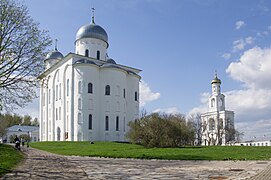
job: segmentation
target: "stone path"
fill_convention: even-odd
[[[100,158],[57,155],[30,148],[23,148],[22,150],[26,155],[25,161],[17,167],[17,169],[1,178],[0,179],[96,179],[147,179],[187,179],[191,180],[196,179],[238,179],[267,180],[271,180],[271,161],[179,161],[157,160],[146,160],[124,159]]]
[[[21,163],[17,168],[17,169],[12,172],[7,174],[3,177],[0,179],[16,179],[14,180],[21,179],[76,179],[88,179],[86,173],[75,164],[71,162],[64,156],[57,155],[42,151],[31,148],[21,148],[23,152],[24,152],[26,156],[24,162]]]

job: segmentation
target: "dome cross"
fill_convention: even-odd
[[[55,39],[55,49],[57,52],[57,45],[58,39]]]
[[[92,12],[92,23],[95,24],[94,18],[95,14],[95,8],[91,8]]]

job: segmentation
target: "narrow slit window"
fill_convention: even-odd
[[[107,115],[105,118],[105,130],[108,131],[109,129],[109,117]]]
[[[105,95],[110,95],[110,87],[111,86],[107,85],[105,87]]]
[[[88,57],[89,57],[89,50],[87,48],[85,51],[85,56]]]
[[[100,60],[100,51],[97,51],[97,59]]]

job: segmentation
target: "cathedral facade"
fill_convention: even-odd
[[[93,15],[91,23],[83,26],[79,29],[76,35],[75,46],[75,53],[70,53],[64,56],[56,48],[48,54],[45,60],[45,71],[38,77],[40,81],[40,141],[127,141],[125,135],[129,130],[128,123],[135,120],[139,117],[139,82],[141,78],[139,74],[141,70],[116,63],[113,59],[108,57],[107,50],[109,45],[108,40],[108,36],[105,30],[94,22],[94,17]]]
[[[211,81],[212,91],[212,93],[209,98],[209,111],[205,113],[201,114],[202,130],[202,145],[206,146],[209,145],[226,145],[229,141],[233,140],[234,128],[234,113],[235,112],[226,110],[225,105],[225,97],[221,92],[221,87],[220,89],[221,81],[217,76],[217,74],[215,74],[215,78]]]

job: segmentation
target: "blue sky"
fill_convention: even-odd
[[[58,48],[64,55],[75,50],[74,42],[76,33],[81,26],[91,22],[91,7],[95,7],[95,22],[100,25],[106,30],[109,37],[109,45],[108,54],[118,63],[142,69],[141,98],[143,107],[149,112],[158,111],[188,114],[208,110],[206,101],[211,91],[211,82],[216,69],[222,82],[222,90],[226,97],[226,109],[235,111],[235,120],[236,128],[245,133],[244,139],[250,139],[254,137],[261,139],[265,136],[271,140],[271,0],[219,0],[97,0],[24,0],[23,2],[29,7],[30,15],[40,23],[40,27],[49,31],[50,36],[54,39],[58,38]],[[17,113],[38,117],[38,100],[23,109],[18,109]]]

